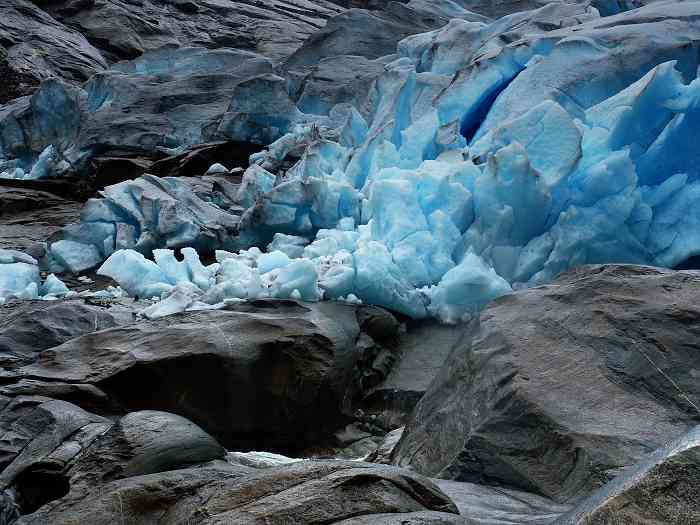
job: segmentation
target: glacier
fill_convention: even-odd
[[[252,161],[236,191],[200,196],[182,179],[148,176],[111,186],[86,204],[79,224],[67,227],[61,238],[50,243],[47,265],[52,272],[79,272],[99,266],[98,273],[114,278],[131,296],[162,298],[145,314],[156,317],[185,309],[215,307],[229,301],[274,297],[313,301],[325,299],[377,304],[415,318],[432,316],[451,323],[466,319],[489,301],[519,288],[545,283],[572,266],[589,263],[634,263],[672,267],[700,253],[700,152],[693,142],[700,125],[699,28],[700,2],[659,2],[604,18],[590,5],[552,4],[492,21],[454,19],[443,28],[402,39],[362,101],[317,108],[320,114],[303,113],[286,89],[286,79],[269,72],[242,83],[217,127],[222,137],[269,143]],[[301,157],[290,169],[280,168],[293,152]],[[198,254],[215,253],[216,262],[205,266]]]

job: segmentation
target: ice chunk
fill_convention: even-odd
[[[97,247],[92,245],[64,239],[51,244],[50,249],[51,256],[62,266],[72,273],[79,273],[93,268],[99,265],[103,259],[102,255]]]
[[[164,293],[172,290],[173,284],[168,276],[155,262],[148,260],[141,254],[133,250],[118,250],[107,259],[98,270],[97,273],[114,279],[129,295],[144,298],[159,297]]]
[[[257,200],[272,189],[276,179],[274,175],[258,165],[253,164],[244,172],[242,182],[237,195],[237,199],[242,206],[249,207],[255,204]]]
[[[8,263],[0,263],[0,297],[7,298],[14,297],[30,299],[38,297],[38,286],[40,282],[40,277],[38,265],[25,262],[10,262]]]
[[[228,299],[251,299],[262,297],[264,293],[259,272],[249,264],[241,257],[233,257],[222,259],[220,271],[217,275],[217,283],[208,290],[203,300],[210,304],[218,303]]]
[[[267,247],[267,252],[277,251],[281,251],[291,258],[297,258],[303,256],[304,248],[310,242],[307,238],[298,236],[288,235],[280,233],[276,233],[273,237],[272,242]]]
[[[295,260],[283,268],[272,271],[265,275],[266,283],[271,297],[282,298],[291,298],[292,294],[296,292],[296,297],[307,301],[318,301],[321,296],[317,281],[318,277],[315,265],[310,261],[303,259]]]
[[[50,274],[43,283],[40,288],[40,293],[42,296],[49,295],[58,296],[62,296],[68,294],[69,290],[67,286],[57,277],[53,274]]]
[[[228,173],[229,170],[223,165],[219,163],[215,163],[209,167],[205,173],[205,175]]]
[[[430,299],[429,311],[444,322],[453,323],[467,319],[491,300],[512,291],[510,285],[479,257],[472,253],[468,253],[459,265],[448,271],[437,285],[428,289],[427,293]]]
[[[273,252],[262,254],[257,260],[257,268],[261,275],[279,268],[283,268],[290,264],[291,260],[286,254],[280,251],[273,251]]]
[[[185,281],[181,281],[159,301],[141,311],[142,315],[150,319],[155,319],[176,313],[183,312],[192,306],[202,295],[202,290],[192,283]]]

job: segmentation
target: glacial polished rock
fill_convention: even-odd
[[[658,523],[692,524],[700,521],[700,427],[695,427],[686,434],[682,435],[645,457],[637,464],[629,468],[618,477],[592,494],[573,509],[555,521],[554,525],[611,525],[619,523],[633,523],[641,525],[650,525]]]
[[[320,524],[339,521],[356,516],[390,513],[409,520],[414,512],[437,511],[456,517],[457,509],[445,494],[428,479],[394,467],[379,466],[358,462],[328,461],[305,461],[289,465],[258,470],[242,467],[212,465],[129,478],[100,485],[87,495],[69,493],[65,498],[45,506],[36,513],[24,517],[17,523],[28,524],[51,523],[65,525],[76,522],[106,525],[122,519],[146,523],[159,520],[171,523],[194,522],[205,524],[257,524],[282,525],[290,523]]]
[[[167,1],[147,0],[136,2],[125,0],[106,2],[82,2],[78,0],[61,0],[57,2],[41,2],[54,17],[79,31],[111,60],[133,59],[142,54],[165,46],[172,47],[200,46],[213,49],[236,48],[258,52],[277,60],[288,56],[311,34],[321,28],[329,17],[341,12],[342,8],[332,2],[324,0],[295,0],[291,2],[276,1],[263,3],[248,1],[218,0],[171,0]]]
[[[115,327],[132,321],[132,313],[130,309],[117,304],[107,307],[91,305],[80,299],[54,301],[36,301],[16,302],[0,307],[0,362],[3,367],[14,368],[31,360],[38,352],[56,346],[87,333]]]
[[[289,301],[256,301],[229,306],[225,309],[172,315],[152,321],[144,321],[88,334],[42,352],[35,363],[22,368],[16,377],[96,386],[127,410],[164,410],[189,418],[229,447],[293,452],[332,432],[349,420],[353,401],[361,392],[363,372],[373,364],[362,360],[383,348],[362,334],[354,306],[328,303],[304,305]]]
[[[484,310],[469,339],[457,346],[418,405],[393,455],[394,462],[440,478],[515,487],[563,502],[579,500],[658,447],[697,424],[699,417],[694,405],[700,394],[696,380],[698,347],[693,343],[700,313],[695,299],[700,283],[698,272],[676,272],[648,267],[607,265],[582,267],[562,275],[551,284],[503,297]]]
[[[39,82],[50,77],[56,77],[75,83],[81,83],[97,72],[106,68],[107,63],[100,50],[92,46],[84,35],[74,29],[59,22],[35,4],[26,0],[3,0],[0,4],[0,40],[3,49],[0,53],[0,66],[7,75],[2,76],[4,83],[9,81],[10,86],[4,85],[0,94],[0,105],[14,98],[31,94]]]

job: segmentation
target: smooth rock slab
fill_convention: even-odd
[[[649,267],[607,265],[582,267],[562,275],[550,285],[530,289],[496,300],[484,312],[468,343],[457,347],[418,405],[393,455],[394,462],[428,475],[447,479],[512,486],[562,502],[580,499],[659,446],[697,424],[699,417],[695,405],[700,397],[697,362],[700,351],[698,344],[700,273],[691,271],[676,272]]]
[[[61,344],[88,333],[118,326],[132,321],[131,309],[118,305],[108,308],[87,304],[81,298],[71,300],[47,301],[28,301],[0,306],[0,364],[4,367],[13,367],[30,362],[35,355],[44,350]]]
[[[119,523],[120,519],[130,523],[184,523],[240,525],[287,525],[291,523],[320,524],[335,523],[351,517],[390,513],[409,517],[412,512],[435,511],[455,515],[458,511],[448,497],[426,478],[395,467],[380,467],[366,463],[333,461],[323,462],[307,461],[290,465],[258,470],[235,468],[226,470],[207,467],[134,477],[101,485],[87,495],[71,493],[63,499],[44,507],[32,515],[24,517],[17,523],[67,525],[75,522],[96,525]]]
[[[191,465],[224,458],[227,452],[209,435],[196,425],[181,416],[164,412],[152,411],[140,411],[128,414],[120,419],[104,434],[97,439],[71,469],[68,474],[73,486],[81,485],[87,490],[101,483],[105,483],[113,480],[183,468]]]
[[[691,431],[657,450],[608,484],[592,494],[571,511],[556,521],[554,525],[614,525],[620,523],[628,523],[638,525],[654,525],[660,523],[676,523],[680,525],[688,525],[700,522],[700,427],[695,427]]]

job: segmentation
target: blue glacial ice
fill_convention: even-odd
[[[59,241],[50,246],[52,265],[73,271],[106,260],[98,272],[113,278],[132,295],[163,298],[147,312],[152,316],[259,297],[360,301],[384,306],[415,318],[433,316],[452,323],[468,317],[492,299],[517,289],[551,281],[561,271],[579,264],[615,262],[674,266],[700,253],[700,152],[693,142],[700,128],[700,81],[697,77],[700,1],[658,3],[601,19],[593,7],[552,4],[492,22],[453,20],[444,28],[404,39],[361,105],[338,104],[325,115],[303,114],[284,90],[281,78],[271,74],[242,85],[248,97],[232,101],[218,129],[244,139],[254,136],[272,143],[255,156],[231,202],[202,200],[185,182],[148,176],[111,187],[86,205],[80,225],[66,228],[63,241],[88,245],[72,262]],[[278,170],[290,152],[303,152],[292,169]],[[204,267],[196,253],[216,251],[216,263]],[[276,98],[274,119],[265,112],[271,97]],[[183,262],[174,257],[176,248],[182,248]]]
[[[36,299],[40,298],[53,299],[69,294],[69,290],[63,282],[52,273],[42,282],[38,261],[26,254],[14,250],[0,249],[0,304],[4,304],[9,299]]]

